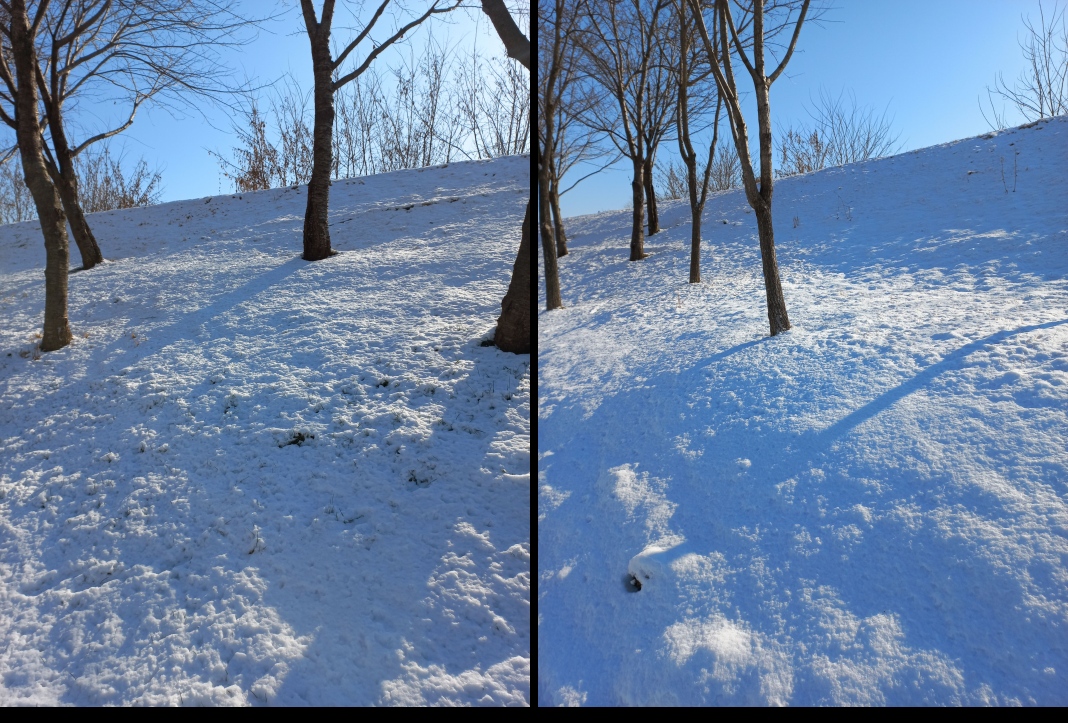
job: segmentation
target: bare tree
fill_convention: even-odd
[[[72,338],[67,314],[69,254],[66,219],[59,193],[53,184],[45,163],[42,136],[43,119],[39,115],[37,88],[38,58],[36,37],[48,8],[48,0],[42,0],[31,15],[25,0],[1,0],[0,5],[0,32],[4,37],[0,47],[0,76],[14,105],[14,118],[3,118],[13,121],[26,184],[34,200],[46,247],[46,285],[43,333],[40,348],[43,352],[53,351],[68,345]]]
[[[989,118],[980,101],[980,107],[986,121],[996,131],[1007,127],[1005,107],[1000,111],[993,105],[996,97],[1017,111],[1028,121],[1032,121],[1068,113],[1068,28],[1064,11],[1055,4],[1048,20],[1040,2],[1040,19],[1037,28],[1029,18],[1024,18],[1025,38],[1019,42],[1027,67],[1011,88],[1000,73],[996,78],[994,88],[987,88],[988,102],[990,113]]]
[[[691,257],[689,273],[689,283],[700,283],[700,247],[703,210],[707,200],[717,149],[722,106],[722,94],[715,88],[716,104],[712,124],[712,135],[700,182],[698,176],[697,153],[692,144],[690,100],[691,87],[698,86],[712,76],[710,67],[702,67],[695,43],[694,23],[687,17],[690,8],[686,0],[680,0],[676,5],[679,28],[679,69],[676,76],[677,86],[677,135],[681,158],[685,166],[685,185],[691,212]],[[713,55],[709,55],[705,63],[718,61]]]
[[[842,93],[836,98],[821,90],[819,100],[814,109],[809,111],[812,121],[811,127],[790,128],[781,134],[778,142],[781,161],[776,173],[779,178],[881,157],[895,153],[900,148],[897,135],[893,133],[891,120],[884,113],[877,116],[873,109],[858,107],[854,94],[850,93],[848,106],[844,101]]]
[[[532,329],[530,315],[531,271],[531,208],[528,200],[521,235],[521,241],[508,290],[502,301],[502,315],[498,318],[493,341],[501,350],[521,354],[530,353]],[[482,9],[489,18],[507,50],[508,55],[530,70],[530,43],[515,23],[504,4],[503,0],[482,0]],[[556,250],[543,247],[545,254],[546,277],[557,274]],[[559,294],[559,284],[557,276],[557,294]],[[543,154],[539,148],[539,157]]]
[[[655,55],[660,47],[657,30],[665,15],[669,0],[628,0],[624,2],[597,3],[591,4],[575,37],[584,50],[583,61],[588,67],[588,76],[604,88],[604,102],[595,105],[586,116],[586,124],[606,135],[617,148],[632,163],[632,227],[629,260],[636,261],[648,257],[644,250],[645,169],[647,156],[645,122],[649,88],[648,82]]]
[[[288,91],[272,100],[272,112],[277,122],[279,141],[276,172],[278,186],[310,183],[313,166],[313,132],[309,124],[309,95],[303,92],[295,81],[286,86]]]
[[[746,197],[756,216],[765,284],[770,332],[773,336],[791,327],[787,312],[775,250],[772,205],[774,178],[772,160],[772,131],[770,101],[770,88],[785,69],[795,49],[811,0],[803,0],[797,19],[793,21],[794,3],[786,3],[778,7],[786,16],[783,26],[793,25],[789,44],[781,60],[768,75],[765,63],[766,40],[764,0],[754,0],[749,11],[752,15],[752,60],[748,55],[742,42],[727,0],[717,0],[715,10],[719,34],[716,47],[709,35],[698,0],[689,0],[708,56],[708,61],[726,106],[735,145],[740,161]],[[756,100],[759,135],[760,177],[758,182],[750,154],[748,133],[731,61],[731,54],[736,54],[750,75]],[[722,62],[722,71],[716,58]]]
[[[336,91],[363,74],[380,54],[433,15],[448,12],[459,6],[460,0],[434,0],[423,14],[396,28],[391,35],[378,42],[370,35],[391,4],[391,0],[383,0],[355,37],[345,44],[335,59],[332,55],[330,37],[334,16],[335,0],[325,0],[321,14],[317,17],[312,0],[300,0],[306,31],[310,40],[314,79],[313,161],[311,178],[308,184],[308,197],[303,236],[303,259],[311,261],[320,260],[333,255],[330,243],[328,216],[330,175],[334,167],[332,133],[335,116],[334,97]],[[373,46],[351,72],[342,74],[347,59],[367,39]]]
[[[467,81],[468,68],[455,68],[450,60],[451,50],[436,43],[431,35],[422,56],[412,56],[387,72],[393,82],[385,82],[373,66],[335,94],[335,116],[332,134],[332,179],[343,178],[448,163],[458,154],[470,157],[491,157],[517,153],[518,143],[485,135],[484,142],[477,143],[464,133],[465,122],[451,91],[470,82],[481,85],[478,93],[488,96],[483,78]],[[263,104],[257,96],[251,96],[233,127],[239,141],[228,158],[214,151],[223,173],[241,190],[254,190],[309,182],[313,167],[313,135],[309,93],[305,93],[297,82],[289,77],[274,90],[267,113],[259,110]],[[472,108],[474,125],[492,127],[494,121],[479,111],[487,102]],[[512,102],[529,104],[529,88],[522,88],[522,98]],[[494,99],[520,97],[518,89],[510,96],[496,95]]]
[[[679,51],[678,24],[663,21],[653,38],[655,50],[646,80],[646,100],[644,104],[644,117],[640,125],[640,132],[644,135],[643,183],[649,236],[658,233],[660,228],[653,172],[660,143],[675,127],[677,117],[678,93]]]

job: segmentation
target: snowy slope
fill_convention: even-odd
[[[778,182],[774,202],[777,246],[793,330],[769,339],[754,219],[740,190],[711,198],[705,216],[701,285],[688,286],[689,210],[683,202],[670,203],[661,213],[666,231],[648,240],[649,259],[628,263],[629,215],[620,211],[570,220],[570,255],[560,260],[565,310],[539,313],[538,703],[543,704],[1068,704],[1068,397],[1068,117],[1026,127]]]
[[[479,345],[494,328],[516,253],[529,176],[529,159],[516,157],[335,182],[331,191],[331,231],[338,256],[312,264],[300,260],[305,188],[199,199],[89,217],[108,263],[70,276],[71,346],[34,361],[32,350],[43,312],[43,247],[35,223],[0,228],[0,704],[528,704],[530,644],[529,359]]]

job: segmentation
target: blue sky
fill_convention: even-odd
[[[174,113],[159,107],[143,108],[132,127],[112,141],[112,152],[124,154],[127,168],[142,156],[152,166],[162,170],[163,186],[162,201],[186,199],[233,191],[232,183],[220,174],[218,161],[208,154],[213,150],[227,157],[236,141],[229,112],[201,103],[203,114],[193,111]],[[297,0],[245,0],[244,6],[250,15],[269,15],[272,7],[281,15],[279,19],[266,25],[253,43],[227,53],[224,59],[235,71],[235,78],[248,78],[259,84],[271,83],[290,73],[306,91],[312,88],[310,49]],[[491,25],[475,4],[474,8],[432,18],[429,22],[435,38],[461,44],[466,49],[477,43],[485,53],[504,53]],[[333,35],[338,42],[352,35],[344,29],[353,25],[343,13],[345,8],[358,5],[340,0]],[[425,24],[409,35],[418,53],[424,46],[428,29]],[[375,61],[380,70],[400,60],[391,48]],[[97,114],[108,111],[85,104],[85,111]],[[346,64],[352,67],[353,60],[362,61],[363,51],[358,51]],[[427,7],[423,0],[406,4],[413,9]],[[88,127],[92,127],[91,116],[83,115]],[[373,11],[372,3],[364,3]]]
[[[838,0],[821,24],[803,27],[797,52],[771,91],[772,119],[775,126],[808,121],[807,108],[823,89],[835,95],[842,91],[853,91],[859,104],[887,110],[905,151],[988,132],[978,104],[999,71],[1011,82],[1024,68],[1018,42],[1024,29],[1021,16],[1028,15],[1038,23],[1039,0]],[[580,184],[561,198],[563,214],[569,216],[623,208],[630,198],[629,167],[622,163]],[[674,140],[663,143],[664,160],[678,155]],[[755,115],[747,113],[747,123],[755,128]],[[1054,5],[1048,1],[1044,5],[1048,17]]]

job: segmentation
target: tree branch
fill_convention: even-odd
[[[502,0],[482,0],[482,10],[490,19],[498,35],[506,46],[507,54],[530,70],[530,41],[522,32],[515,23]]]
[[[810,4],[810,0],[804,0],[803,6],[793,34],[786,54],[776,70],[769,77],[767,82],[769,86],[773,83],[784,70],[794,51],[797,43],[800,31]]]
[[[432,15],[451,11],[460,5],[461,0],[457,0],[453,6],[438,8],[438,0],[435,0],[434,4],[421,16],[401,28],[391,37],[382,44],[378,46],[368,55],[360,66],[350,73],[340,78],[332,84],[332,90],[336,92],[340,88],[360,75],[368,68],[375,58],[391,45],[402,38],[411,29],[419,25]]]

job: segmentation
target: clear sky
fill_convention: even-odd
[[[980,112],[979,101],[1000,71],[1010,83],[1024,68],[1018,40],[1023,37],[1022,15],[1038,20],[1039,0],[838,0],[820,24],[803,27],[797,51],[771,91],[773,125],[807,122],[806,106],[819,96],[821,88],[835,95],[844,90],[854,92],[859,104],[888,110],[905,151],[981,134],[990,129]],[[585,181],[560,199],[565,217],[625,207],[630,197],[629,166],[621,164]],[[677,158],[677,144],[672,140],[661,145],[666,154]],[[755,118],[752,108],[746,115],[752,137]],[[1044,4],[1048,16],[1054,5],[1048,0]],[[1010,123],[1025,122],[1010,115]]]
[[[217,160],[208,151],[216,151],[227,157],[236,141],[231,115],[224,109],[200,103],[204,114],[186,111],[174,114],[163,108],[150,107],[139,112],[132,127],[112,141],[112,152],[125,153],[127,168],[141,156],[152,166],[162,170],[163,201],[186,199],[233,191],[232,183],[221,175]],[[248,78],[258,84],[272,83],[289,72],[308,92],[312,87],[310,48],[297,0],[245,0],[243,4],[248,16],[278,14],[278,19],[265,25],[253,43],[226,53],[225,60],[236,72],[235,78]],[[477,4],[467,3],[473,7],[430,19],[431,29],[436,39],[449,41],[470,49],[476,42],[486,54],[503,54],[503,47]],[[338,42],[353,35],[346,29],[353,25],[343,10],[360,5],[339,0],[333,36]],[[93,128],[93,116],[110,110],[85,104],[81,120]],[[409,35],[418,53],[424,46],[427,30],[426,24]],[[400,61],[394,52],[386,51],[375,62],[381,70]],[[427,6],[426,0],[414,0],[405,4],[412,11]],[[347,63],[364,58],[362,48]],[[364,6],[372,10],[379,4],[368,2]]]

